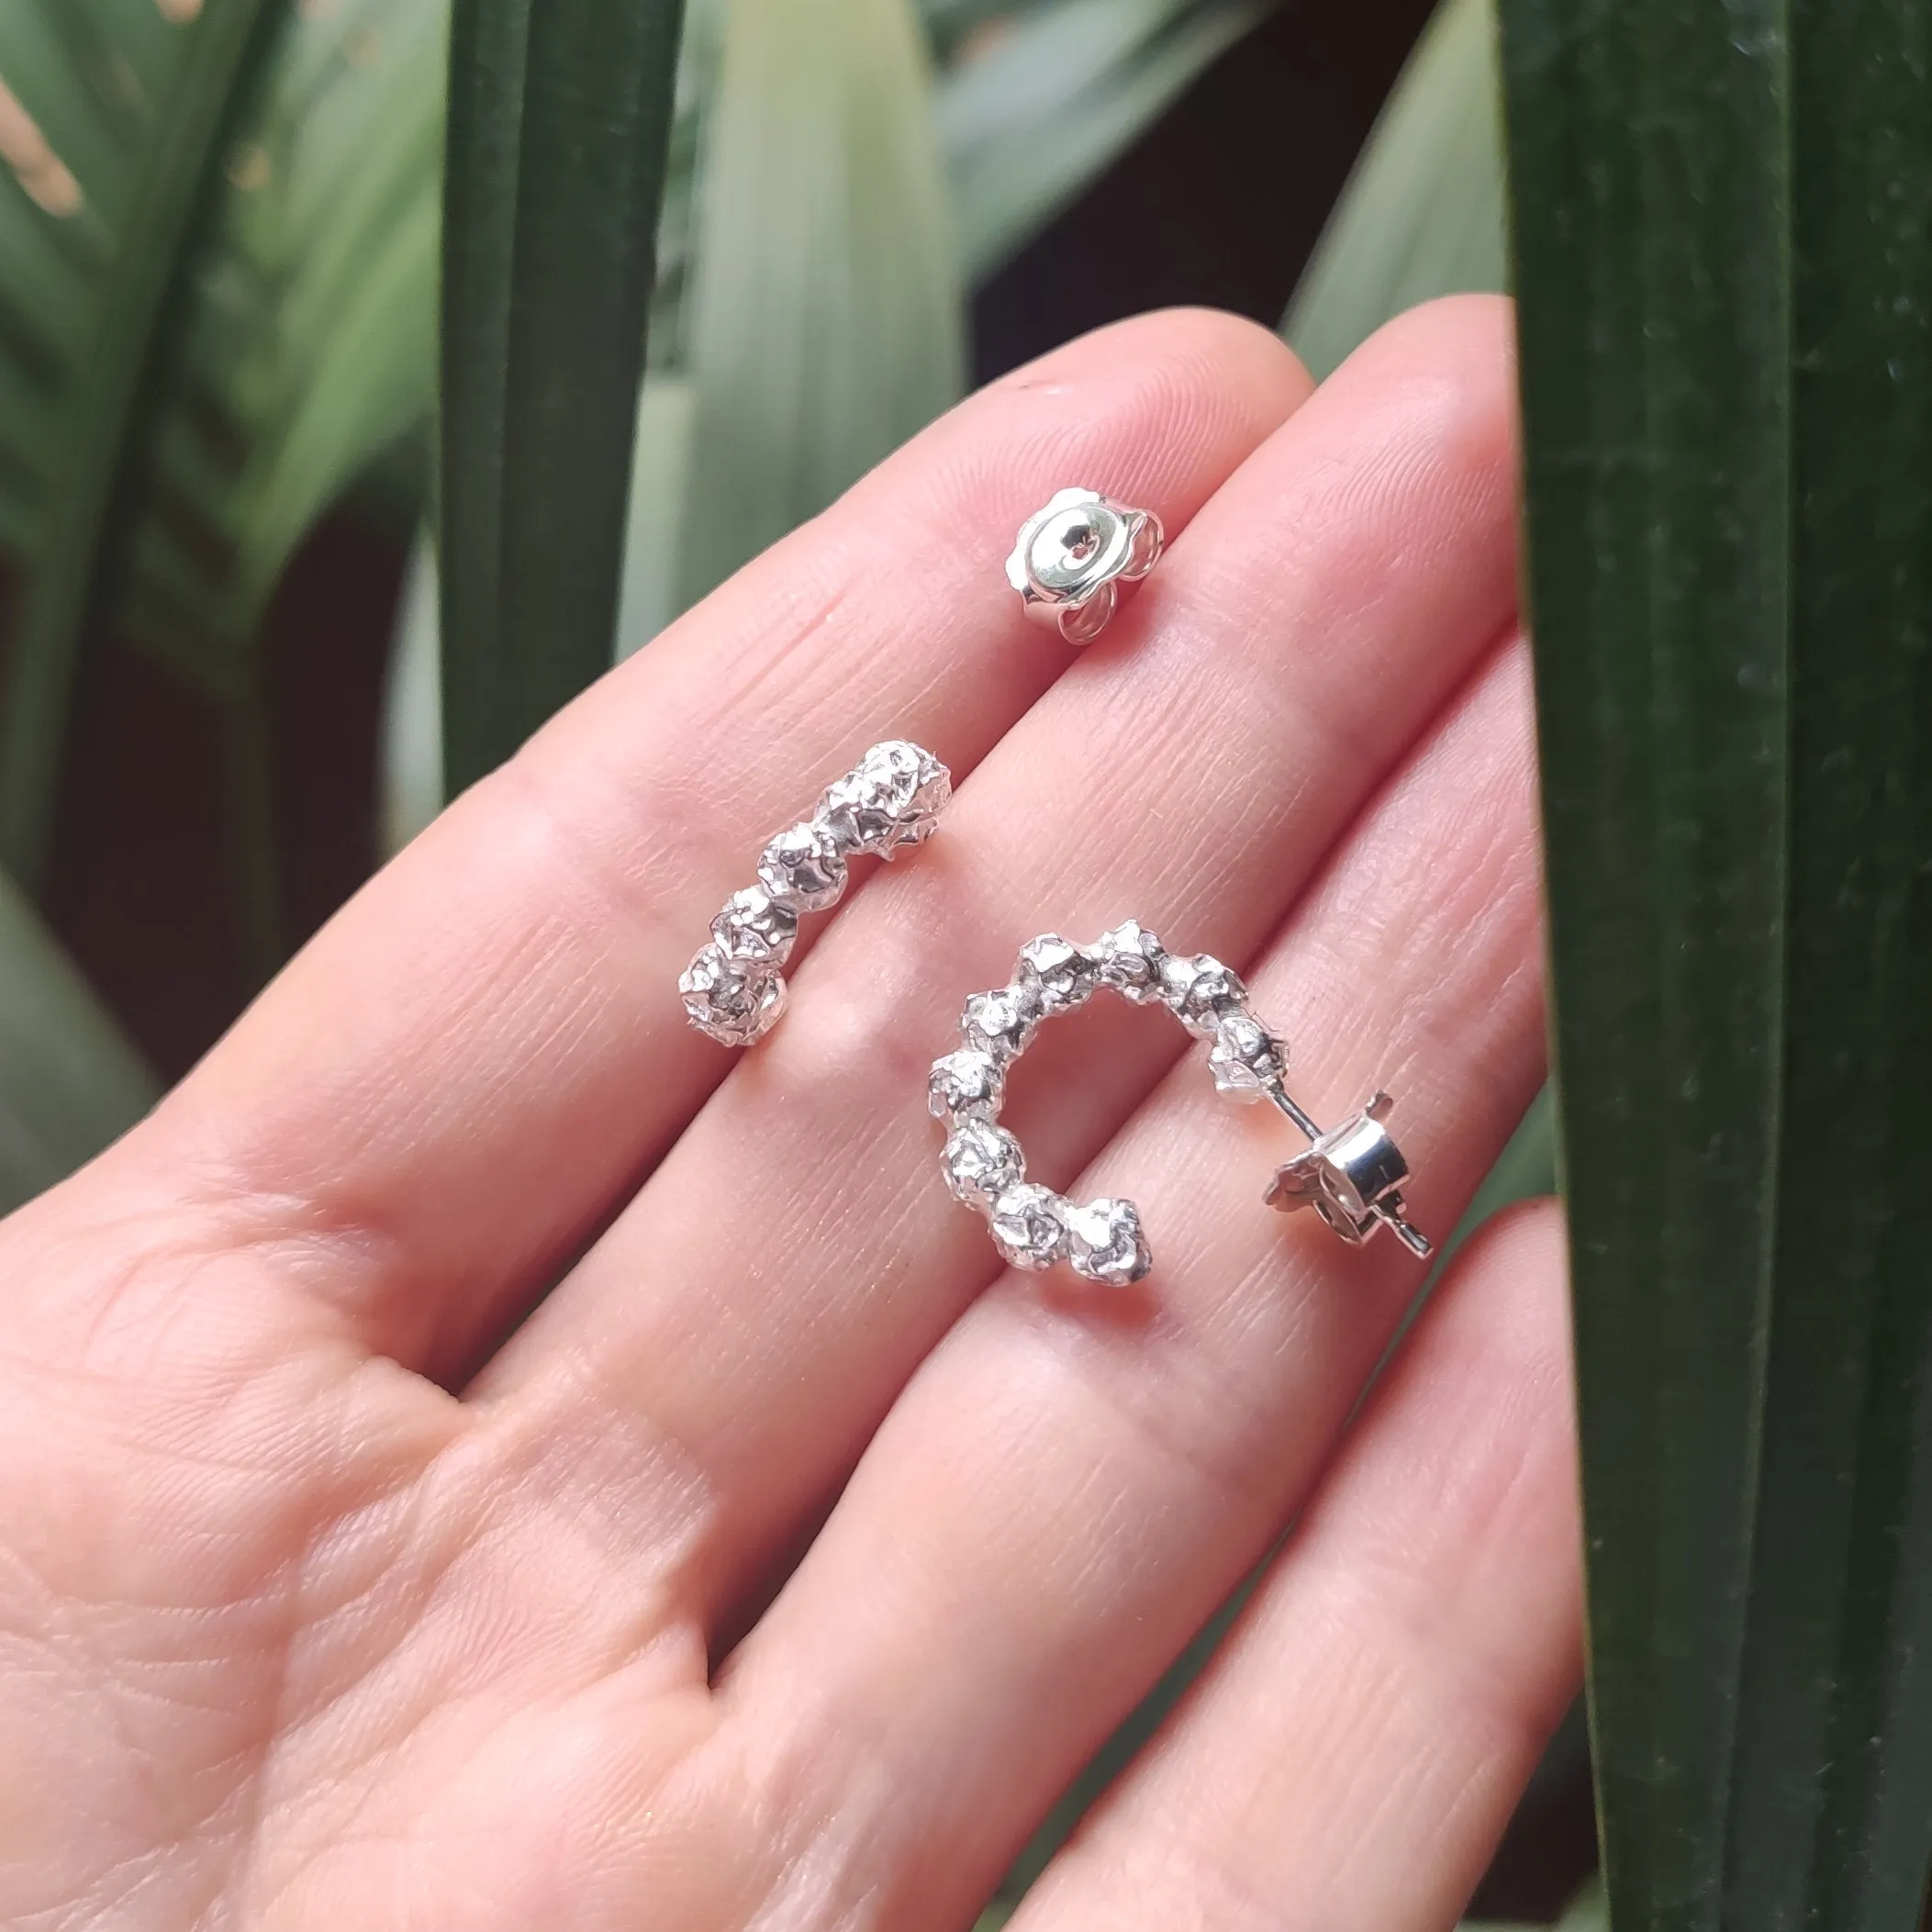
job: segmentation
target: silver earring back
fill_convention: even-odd
[[[1007,564],[1007,575],[1030,619],[1055,627],[1067,642],[1082,646],[1098,637],[1113,615],[1123,590],[1145,578],[1159,560],[1165,545],[1164,527],[1153,512],[1115,501],[1087,488],[1061,489],[1023,524]]]

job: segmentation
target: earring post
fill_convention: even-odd
[[[1434,1253],[1434,1244],[1400,1213],[1377,1203],[1372,1210],[1383,1224],[1392,1230],[1417,1259],[1429,1260]]]
[[[1298,1127],[1312,1144],[1320,1139],[1322,1131],[1313,1120],[1301,1110],[1279,1082],[1271,1080],[1267,1085],[1265,1090],[1270,1101]]]

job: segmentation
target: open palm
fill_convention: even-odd
[[[1359,1416],[1350,1415],[1419,1279],[1393,1240],[1356,1251],[1259,1198],[1294,1139],[1274,1115],[1228,1110],[1170,1025],[1115,1005],[1046,1034],[1017,1077],[1009,1112],[1041,1178],[1140,1201],[1158,1266],[1125,1294],[1011,1275],[941,1182],[924,1081],[968,991],[1000,982],[1021,941],[1052,928],[1086,939],[1128,917],[1236,965],[1294,1054],[1297,1097],[1326,1119],[1390,1087],[1422,1226],[1453,1223],[1543,1074],[1528,687],[1515,621],[1507,309],[1467,299],[1390,328],[1317,394],[1275,340],[1225,317],[1160,315],[1079,341],[971,400],[580,700],[375,878],[142,1127],[0,1230],[0,1920],[27,1927],[637,1928],[658,1932],[928,1932],[966,1926],[1055,1795],[1291,1521],[1297,1525],[1212,1668],[1022,1908],[1023,1932],[1440,1926],[1455,1917],[1578,1673],[1577,1565],[1556,1211],[1521,1210],[1469,1248]],[[938,839],[859,885],[798,956],[789,1014],[740,1058],[686,1029],[676,977],[764,841],[875,739],[930,744],[960,785]],[[1068,483],[1150,505],[1175,538],[1156,579],[1083,657],[1023,621],[1000,567],[1021,517]]]

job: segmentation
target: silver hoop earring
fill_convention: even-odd
[[[1067,642],[1082,646],[1096,638],[1112,617],[1123,589],[1144,579],[1156,564],[1166,544],[1161,522],[1154,513],[1112,500],[1090,489],[1072,488],[1059,491],[1022,525],[1006,572],[1029,617],[1057,629]]]
[[[1152,933],[1131,920],[1084,948],[1051,933],[1023,946],[1012,982],[968,999],[960,1022],[961,1047],[933,1063],[928,1106],[949,1130],[941,1163],[949,1191],[984,1215],[1000,1256],[1016,1268],[1039,1271],[1064,1261],[1085,1279],[1109,1286],[1127,1286],[1144,1278],[1153,1264],[1137,1208],[1129,1201],[1102,1198],[1081,1205],[1026,1178],[1025,1156],[1017,1137],[998,1124],[1008,1070],[1031,1043],[1044,1020],[1075,1010],[1102,988],[1139,1005],[1162,1004],[1210,1048],[1209,1065],[1219,1091],[1243,1102],[1268,1100],[1298,1126],[1312,1145],[1278,1169],[1264,1199],[1284,1212],[1310,1205],[1340,1238],[1357,1245],[1388,1226],[1419,1259],[1430,1256],[1433,1244],[1405,1219],[1402,1192],[1409,1168],[1382,1124],[1392,1102],[1380,1092],[1344,1125],[1324,1134],[1285,1091],[1286,1046],[1253,1016],[1241,978],[1212,956],[1169,955]]]
[[[771,1029],[784,1010],[787,991],[782,970],[796,943],[800,913],[830,909],[844,895],[849,857],[865,852],[888,860],[931,836],[953,790],[948,768],[929,752],[906,741],[888,741],[870,747],[857,766],[827,787],[810,816],[776,835],[765,849],[757,866],[757,884],[733,894],[711,922],[711,941],[698,949],[678,982],[690,1025],[729,1047],[749,1045]]]

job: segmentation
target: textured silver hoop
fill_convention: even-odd
[[[950,773],[933,754],[907,741],[888,741],[870,747],[858,765],[826,788],[810,816],[775,836],[760,856],[756,884],[734,894],[711,922],[711,941],[698,950],[677,982],[691,1026],[728,1046],[749,1045],[771,1028],[784,1010],[787,991],[782,970],[796,943],[800,913],[827,910],[843,897],[850,856],[868,852],[887,860],[930,837],[952,793]]]
[[[1286,1045],[1254,1016],[1239,976],[1209,955],[1170,955],[1139,921],[1128,921],[1087,947],[1047,933],[1023,946],[1011,984],[970,997],[961,1016],[959,1048],[932,1064],[928,1108],[948,1129],[941,1165],[949,1191],[984,1215],[1001,1257],[1019,1269],[1042,1270],[1064,1261],[1087,1280],[1122,1288],[1142,1279],[1153,1263],[1137,1207],[1129,1201],[1101,1198],[1081,1205],[1026,1178],[1025,1156],[1017,1137],[998,1124],[1008,1070],[1031,1043],[1044,1020],[1076,1010],[1103,988],[1140,1005],[1163,1005],[1210,1048],[1208,1059],[1218,1090],[1241,1102],[1269,1101],[1297,1124],[1313,1145],[1278,1169],[1265,1199],[1284,1211],[1311,1205],[1343,1240],[1357,1245],[1386,1225],[1421,1259],[1432,1254],[1432,1243],[1405,1220],[1402,1192],[1408,1168],[1381,1123],[1391,1103],[1382,1093],[1343,1126],[1325,1134],[1285,1092]]]
[[[1007,575],[1030,618],[1055,628],[1067,642],[1081,646],[1096,638],[1112,617],[1123,588],[1145,578],[1158,561],[1166,542],[1161,522],[1154,513],[1112,500],[1089,488],[1062,489],[1023,524],[1007,564]]]

